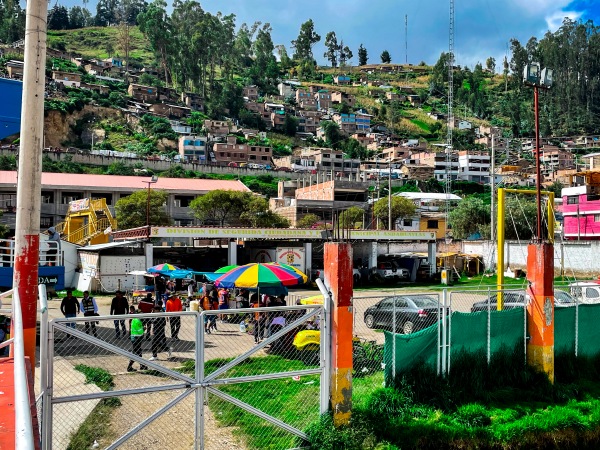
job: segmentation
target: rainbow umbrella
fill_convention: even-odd
[[[308,276],[304,273],[295,267],[290,265],[276,262],[272,262],[274,263],[266,263],[264,264],[271,265],[282,267],[297,274],[302,277],[302,283],[306,283],[308,280]]]
[[[237,265],[229,265],[220,268],[214,271],[216,272],[213,273],[217,273],[221,274],[226,273],[234,269],[240,267]]]
[[[268,287],[291,286],[297,285],[303,283],[303,277],[295,272],[272,264],[253,263],[238,267],[224,274],[215,281],[215,286],[226,288],[245,288],[250,289]]]
[[[168,274],[168,272],[173,272],[171,271],[179,270],[180,268],[171,264],[167,263],[162,263],[164,264],[159,264],[155,266],[148,268],[147,272],[151,273],[155,273]]]

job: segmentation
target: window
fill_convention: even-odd
[[[594,288],[586,288],[586,297],[589,299],[596,298],[598,297],[598,293],[596,289]]]
[[[427,223],[427,229],[438,229],[438,220],[428,220]]]
[[[579,197],[577,196],[570,196],[568,197],[567,198],[567,204],[578,204],[579,202]]]
[[[594,214],[594,222],[600,222],[600,214]]]
[[[71,201],[78,200],[83,198],[83,194],[78,192],[63,192],[62,194],[62,198],[61,203],[64,204],[69,204]]]
[[[411,227],[412,225],[412,219],[404,219],[403,222],[403,226],[406,227]]]

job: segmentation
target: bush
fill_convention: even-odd
[[[375,448],[376,439],[363,415],[356,411],[352,415],[351,423],[347,426],[343,426],[339,428],[334,427],[332,415],[328,414],[322,415],[319,421],[311,425],[307,428],[306,433],[310,440],[310,449],[319,450],[356,450],[371,449]]]
[[[455,415],[455,421],[463,426],[474,428],[487,426],[491,424],[491,419],[487,410],[482,405],[476,404],[467,404],[458,408]]]

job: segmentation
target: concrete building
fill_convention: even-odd
[[[147,189],[148,178],[136,176],[124,176],[58,173],[46,173],[42,174],[41,228],[45,229],[63,221],[69,207],[69,202],[87,198],[92,199],[104,198],[111,212],[115,215],[114,206],[118,200],[142,189]],[[187,179],[182,183],[182,179],[164,178],[158,178],[157,183],[152,184],[151,189],[163,190],[167,192],[166,212],[173,218],[175,225],[190,225],[197,223],[188,207],[193,199],[210,191],[219,189],[249,192],[248,188],[239,181],[198,179]],[[0,200],[4,206],[16,204],[17,175],[16,171],[0,171]],[[11,212],[4,212],[0,222],[8,226],[13,234],[15,225],[15,214]]]
[[[462,198],[454,194],[436,193],[410,192],[403,192],[395,195],[409,199],[415,204],[416,208],[415,215],[411,218],[404,218],[398,221],[396,225],[396,230],[411,231],[422,231],[435,232],[437,240],[445,238],[446,230],[446,218],[445,213],[446,203],[448,202],[451,209],[458,205]]]
[[[131,83],[128,88],[128,95],[132,97],[136,101],[146,103],[153,103],[157,101],[158,97],[158,88],[151,86],[147,86]]]
[[[448,165],[448,155],[444,152],[436,153],[434,160],[434,177],[439,181],[444,182],[447,176],[449,176],[451,180],[456,180],[460,171],[458,158],[458,154],[454,152],[450,156]]]
[[[242,93],[243,97],[248,99],[250,101],[254,101],[258,100],[259,96],[258,86],[254,85],[244,86]]]
[[[211,161],[207,149],[207,136],[200,136],[188,135],[179,137],[178,149],[180,157],[181,157],[185,160],[192,162],[197,162],[204,164]]]
[[[457,178],[458,180],[476,182],[481,183],[485,183],[489,182],[491,157],[489,153],[485,152],[464,151],[460,151],[458,158],[459,172]]]
[[[263,165],[269,165],[273,164],[272,157],[272,148],[265,146],[246,144],[238,144],[236,136],[228,136],[225,143],[216,143],[212,146],[216,162],[220,165],[228,165],[232,163],[238,164],[243,163],[251,163]]]
[[[81,73],[58,71],[54,70],[56,71],[52,71],[52,79],[58,84],[63,84],[64,86],[71,87],[79,88],[81,84]]]

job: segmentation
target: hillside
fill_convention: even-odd
[[[119,35],[120,31],[119,27],[92,27],[70,30],[48,30],[48,47],[64,51],[86,58],[99,58],[103,59],[112,56],[124,56],[119,44],[120,39]],[[155,60],[149,43],[137,26],[130,26],[130,58],[143,66],[150,64]]]

